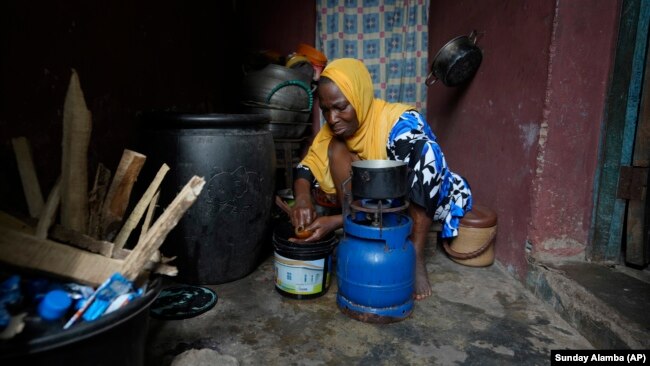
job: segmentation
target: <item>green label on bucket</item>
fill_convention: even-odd
[[[309,260],[298,260],[287,258],[275,253],[275,264],[276,286],[280,289],[286,292],[299,295],[303,295],[316,294],[322,292],[323,288],[323,275],[325,263],[325,259]]]

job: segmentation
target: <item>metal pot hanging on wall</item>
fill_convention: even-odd
[[[426,85],[431,85],[440,79],[444,85],[451,87],[460,85],[471,79],[477,71],[482,61],[482,50],[476,45],[477,31],[475,30],[468,36],[460,36],[451,40],[440,49],[434,58],[431,66],[431,70],[425,81]]]

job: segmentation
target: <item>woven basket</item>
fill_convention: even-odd
[[[494,244],[497,231],[497,220],[496,213],[487,207],[483,206],[475,205],[471,212],[470,210],[460,222],[458,236],[452,240],[451,245],[445,241],[443,244],[445,250],[450,258],[456,262],[467,266],[482,267],[491,265],[494,261]]]

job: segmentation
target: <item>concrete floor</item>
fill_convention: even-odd
[[[584,336],[597,349],[632,349],[641,350],[650,348],[650,314],[647,308],[650,301],[650,273],[647,269],[643,270],[635,269],[621,265],[610,265],[586,262],[544,263],[530,262],[526,287],[539,298],[550,306]]]
[[[371,324],[355,320],[342,313],[336,306],[336,277],[327,294],[315,300],[293,300],[275,291],[273,259],[269,258],[253,273],[238,281],[209,287],[217,292],[219,300],[213,309],[194,318],[183,320],[150,320],[147,354],[147,365],[201,365],[201,359],[208,364],[257,365],[345,365],[349,364],[376,365],[544,365],[549,363],[551,349],[592,349],[592,345],[547,305],[536,298],[498,264],[483,268],[468,267],[457,264],[436,249],[435,255],[429,255],[428,268],[434,295],[417,303],[411,316],[400,322],[389,324]]]

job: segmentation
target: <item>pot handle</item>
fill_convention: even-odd
[[[425,82],[426,85],[429,86],[434,84],[438,79],[433,73],[433,71],[431,71],[427,76]]]
[[[488,249],[492,241],[496,236],[496,230],[493,230],[487,240],[477,249],[471,252],[467,253],[463,253],[457,252],[452,249],[447,241],[443,241],[443,246],[447,254],[453,258],[457,259],[464,260],[475,258],[479,256]]]
[[[478,40],[478,36],[481,35],[485,34],[485,32],[479,32],[476,30],[474,30],[469,34],[468,39],[475,45],[476,45]]]
[[[312,91],[309,86],[304,82],[300,80],[289,80],[282,82],[274,87],[266,97],[266,104],[270,104],[271,99],[276,92],[281,89],[288,86],[298,86],[306,92],[308,96],[308,108],[307,110],[311,111],[313,104],[313,96]]]

